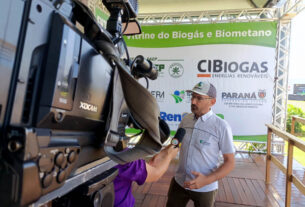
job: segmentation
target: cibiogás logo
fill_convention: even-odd
[[[254,62],[256,61],[226,61],[218,59],[203,59],[198,62],[197,66],[198,72],[197,77],[210,78],[249,78],[254,79],[265,78],[269,78],[268,71],[269,65],[268,61]]]

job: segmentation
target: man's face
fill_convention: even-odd
[[[208,113],[211,107],[216,103],[216,99],[205,95],[201,95],[193,92],[192,94],[191,105],[191,110],[195,115],[197,118],[203,115],[204,114]]]

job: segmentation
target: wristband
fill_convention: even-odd
[[[179,140],[176,138],[174,138],[171,140],[171,144],[174,145],[176,146],[174,147],[178,147],[179,143]]]

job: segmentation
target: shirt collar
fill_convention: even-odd
[[[205,122],[205,121],[213,115],[213,112],[211,108],[209,112],[205,114],[198,118],[202,120],[201,121]]]

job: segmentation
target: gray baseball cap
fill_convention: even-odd
[[[216,89],[214,85],[208,82],[200,82],[198,83],[194,86],[192,90],[185,90],[188,92],[194,92],[201,95],[206,95],[213,98],[216,98]]]

